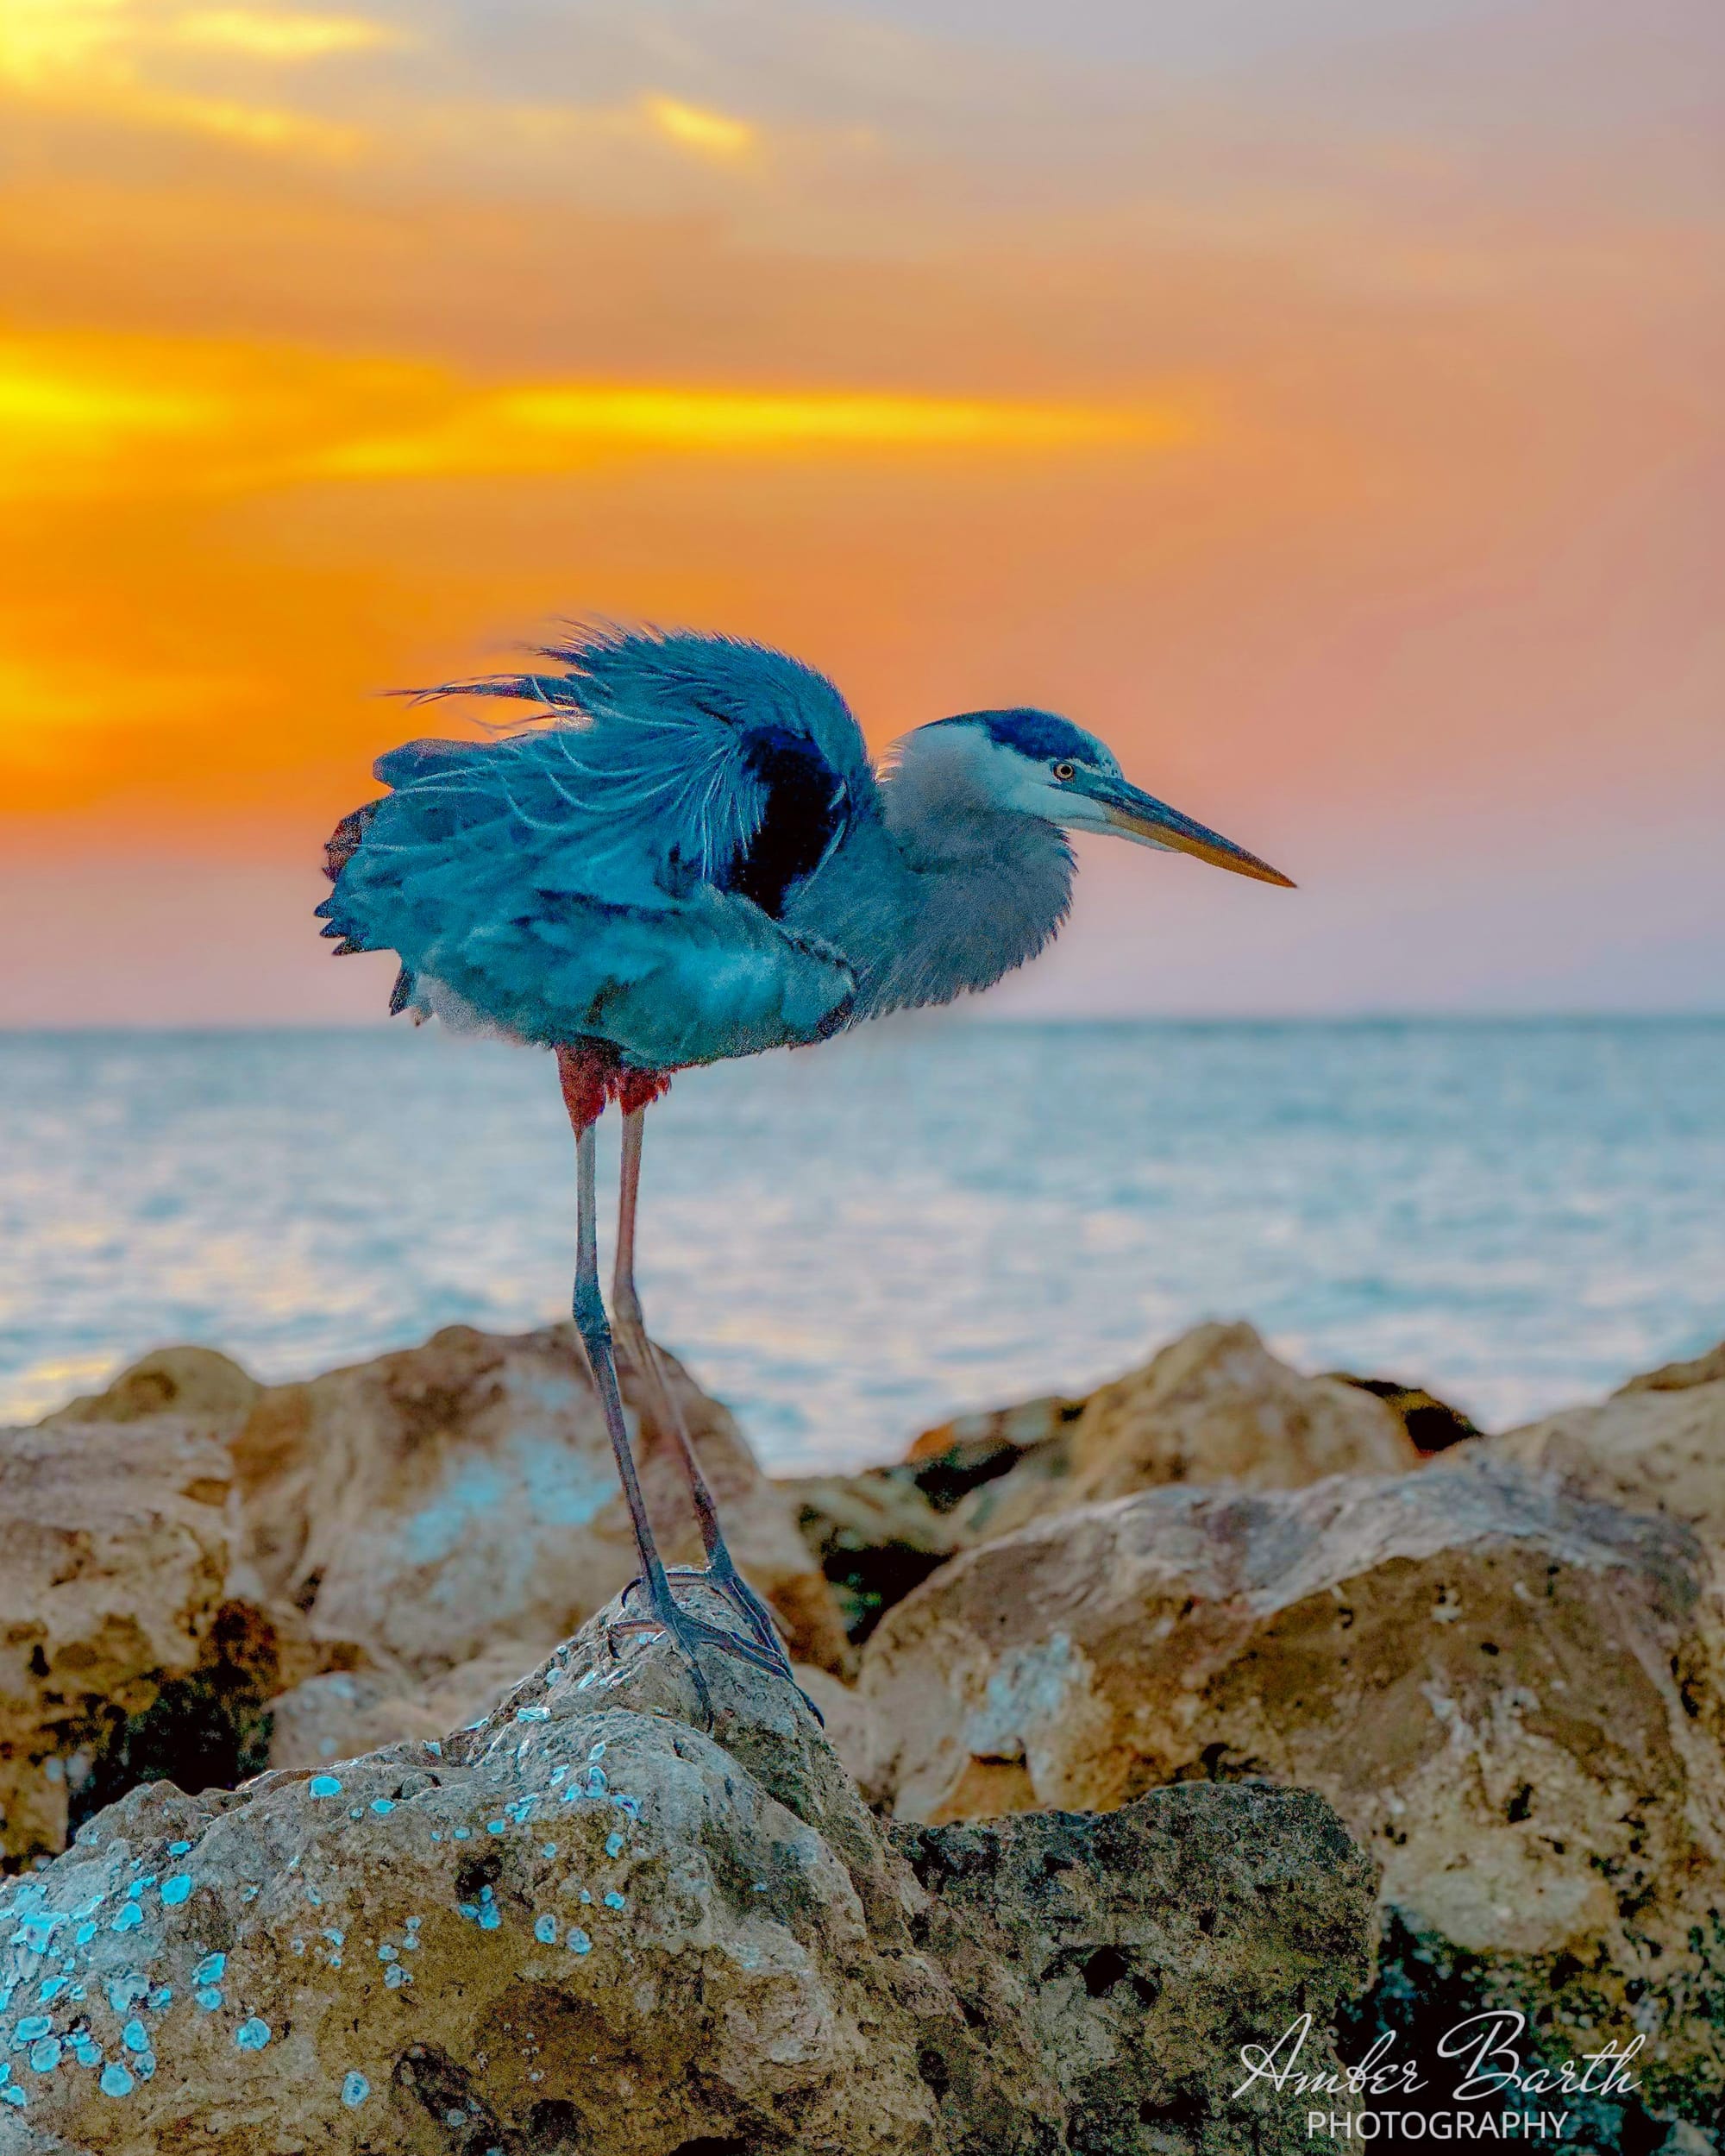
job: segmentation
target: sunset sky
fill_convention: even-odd
[[[947,711],[1033,701],[1103,733],[1137,780],[1295,875],[1289,894],[1123,847],[1088,848],[1080,912],[1055,959],[1006,991],[1001,1009],[1190,1012],[1724,1008],[1725,14],[1714,0],[1048,0],[355,1],[352,10],[158,0],[3,0],[0,64],[0,1023],[246,1023],[377,1015],[390,962],[330,962],[310,920],[321,839],[411,719],[377,692],[495,663],[561,612],[686,621],[782,642],[834,675],[875,743]]]

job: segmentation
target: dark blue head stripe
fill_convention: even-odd
[[[1059,715],[1032,708],[1023,707],[1007,710],[967,713],[938,723],[982,726],[996,743],[1034,760],[1095,760],[1098,746],[1094,738]]]

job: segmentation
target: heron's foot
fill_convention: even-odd
[[[706,1568],[668,1568],[668,1580],[700,1582],[725,1600],[750,1624],[756,1639],[743,1644],[758,1647],[755,1666],[763,1668],[791,1685],[820,1727],[825,1728],[825,1715],[818,1704],[798,1682],[783,1642],[767,1606],[731,1562],[722,1550]]]
[[[644,1581],[631,1581],[621,1599],[623,1613],[608,1620],[604,1630],[607,1650],[615,1659],[617,1637],[622,1633],[662,1634],[670,1638],[688,1669],[694,1688],[703,1729],[711,1732],[715,1720],[712,1695],[698,1657],[698,1649],[704,1644],[722,1648],[745,1644],[692,1616],[675,1603],[667,1587],[662,1608],[656,1595],[649,1594],[654,1605],[652,1614],[627,1615],[627,1597],[633,1588],[649,1585]]]
[[[695,1649],[701,1645],[728,1655],[751,1669],[790,1683],[820,1726],[825,1726],[819,1707],[797,1683],[787,1658],[763,1607],[738,1575],[732,1575],[760,1613],[758,1619],[727,1589],[723,1575],[697,1568],[674,1568],[666,1572],[671,1614],[664,1615],[646,1580],[632,1581],[619,1598],[622,1613],[607,1625],[607,1634],[664,1632],[673,1639],[693,1671],[709,1728],[712,1719],[711,1701],[695,1658]],[[750,1623],[752,1633],[764,1625],[768,1642],[706,1620],[684,1609],[669,1593],[670,1581],[695,1581],[718,1594]],[[638,1590],[646,1593],[651,1608],[637,1615],[630,1613],[630,1597]]]
[[[703,1567],[668,1567],[668,1579],[700,1583],[719,1596],[743,1620],[762,1650],[787,1679],[793,1675],[786,1648],[769,1608],[736,1567],[721,1539]]]

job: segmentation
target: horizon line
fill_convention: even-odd
[[[1320,1011],[988,1013],[935,1011],[891,1015],[865,1029],[869,1035],[957,1026],[1007,1029],[1113,1027],[1358,1027],[1411,1025],[1480,1025],[1533,1026],[1725,1023],[1725,1007],[1669,1009],[1580,1007],[1521,1011],[1477,1008],[1432,1008]],[[32,1023],[0,1021],[0,1041],[116,1035],[147,1038],[195,1036],[270,1037],[296,1034],[411,1039],[412,1032],[387,1019],[249,1021],[194,1021],[160,1023],[117,1019]],[[512,1042],[495,1036],[474,1036],[495,1045],[535,1047],[540,1044]],[[439,1028],[437,1039],[457,1040]]]

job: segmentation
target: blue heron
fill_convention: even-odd
[[[969,712],[916,728],[877,771],[847,705],[827,678],[787,655],[737,638],[599,625],[534,652],[546,669],[444,683],[417,694],[518,699],[536,708],[524,722],[476,740],[415,739],[381,756],[373,772],[389,791],[346,816],[328,842],[324,934],[343,952],[390,949],[400,961],[389,1008],[553,1049],[576,1143],[578,1181],[574,1319],[603,1409],[638,1549],[640,1568],[613,1629],[664,1631],[678,1644],[711,1718],[696,1650],[706,1645],[788,1678],[791,1669],[771,1617],[732,1562],[707,1484],[649,1339],[633,1276],[643,1115],[679,1070],[826,1039],[875,1016],[985,990],[1044,949],[1067,916],[1075,865],[1069,831],[1109,833],[1279,885],[1289,881],[1254,856],[1130,784],[1104,744],[1062,717],[1032,707]],[[655,1543],[625,1424],[596,1250],[595,1123],[612,1102],[623,1118],[618,1228],[612,1304],[618,1340],[643,1386],[652,1422],[676,1444],[701,1531],[705,1568],[667,1568]],[[676,1599],[674,1583],[698,1577],[722,1596],[744,1629],[710,1623]]]

